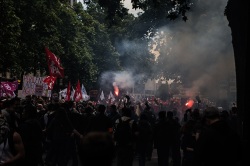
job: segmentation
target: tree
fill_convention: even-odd
[[[234,50],[235,63],[236,67],[237,92],[237,105],[239,112],[240,117],[239,122],[239,130],[243,139],[244,143],[244,148],[243,152],[246,152],[250,147],[250,141],[249,143],[250,137],[250,114],[248,110],[250,97],[249,96],[249,88],[247,79],[248,77],[247,73],[249,73],[249,68],[247,56],[249,53],[248,45],[249,33],[249,9],[248,2],[246,1],[229,0],[225,10],[225,14],[227,17],[232,33],[232,42]],[[249,153],[243,153],[243,160],[242,164],[248,165],[250,164],[249,157]]]
[[[0,3],[0,9],[1,13],[0,18],[0,47],[1,53],[0,64],[2,65],[2,69],[11,69],[19,70],[18,63],[19,59],[18,50],[20,49],[20,45],[19,41],[21,33],[21,28],[20,26],[22,22],[18,16],[16,15],[14,5],[14,1],[10,0],[1,0]]]
[[[82,6],[79,2],[72,7],[68,3],[68,1],[62,1],[58,0],[52,1],[43,0],[33,1],[29,0],[27,1],[19,0],[17,4],[12,1],[1,1],[1,7],[3,7],[3,13],[1,16],[1,32],[6,35],[1,36],[1,48],[4,52],[1,58],[1,63],[5,69],[6,67],[13,68],[15,63],[19,70],[19,75],[23,72],[29,73],[30,72],[35,73],[39,68],[42,72],[47,70],[47,65],[45,55],[44,47],[48,47],[60,60],[65,70],[65,74],[72,83],[76,82],[78,80],[85,80],[84,85],[92,85],[103,70],[116,70],[119,66],[119,60],[118,55],[111,43],[105,27],[84,11]]]
[[[154,64],[154,55],[148,51],[148,42],[144,34],[137,35],[136,32],[130,32],[135,29],[139,29],[139,27],[137,28],[132,27],[136,19],[132,14],[124,15],[121,17],[117,15],[113,15],[113,23],[111,27],[109,22],[104,21],[108,14],[108,10],[101,6],[102,4],[97,5],[96,1],[92,1],[87,7],[86,11],[103,25],[108,33],[111,43],[107,42],[108,40],[104,41],[107,48],[109,48],[108,45],[112,45],[117,53],[118,60],[120,64],[120,70],[125,70],[137,75],[144,75],[143,81],[150,77],[152,72],[152,68]],[[93,48],[98,48],[98,44],[103,40],[98,39],[97,42],[92,40]],[[102,71],[107,71],[107,65],[106,68],[101,67],[107,63],[98,63],[98,66],[105,70]],[[100,50],[101,54],[108,52]],[[105,57],[107,62],[107,56],[102,56],[100,59]],[[115,58],[111,58],[111,55],[108,56],[111,59],[117,59]],[[114,71],[115,67],[112,71]],[[98,51],[99,49],[95,50]],[[93,35],[96,36],[98,35]]]

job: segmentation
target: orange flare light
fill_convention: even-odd
[[[114,92],[117,97],[119,94],[119,90],[118,86],[114,86]]]
[[[193,106],[194,102],[193,100],[189,100],[185,105],[186,107],[191,108]]]

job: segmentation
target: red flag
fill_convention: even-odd
[[[45,47],[45,51],[47,56],[47,61],[49,69],[50,75],[51,76],[63,78],[64,76],[64,70],[61,65],[60,63],[60,59],[55,56],[55,54],[54,54],[49,50],[47,50],[49,49]]]
[[[70,81],[68,84],[66,97],[65,100],[66,101],[70,101],[70,97],[71,95],[70,90],[70,86],[71,88]]]
[[[57,78],[52,76],[48,76],[42,81],[48,85],[48,89],[51,90],[52,90],[54,85]]]
[[[83,99],[82,94],[81,87],[80,86],[80,82],[78,79],[78,81],[75,92],[74,97],[75,101],[78,102],[82,99]]]

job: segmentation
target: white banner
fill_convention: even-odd
[[[19,96],[23,98],[28,95],[34,95],[38,96],[51,97],[51,90],[48,90],[48,85],[43,82],[43,80],[47,77],[37,77],[30,75],[25,75],[27,76],[23,76],[23,81],[22,92],[22,96]]]

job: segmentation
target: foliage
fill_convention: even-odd
[[[1,64],[4,68],[8,67],[12,69],[17,65],[19,78],[22,73],[36,73],[36,70],[40,70],[46,75],[47,67],[46,58],[44,48],[47,47],[60,59],[65,71],[65,75],[68,76],[67,80],[72,82],[72,84],[76,83],[78,79],[85,84],[92,85],[90,84],[96,81],[102,70],[116,70],[119,66],[118,54],[110,41],[108,34],[106,32],[106,27],[102,25],[87,13],[83,9],[81,3],[75,4],[73,7],[68,4],[68,1],[61,1],[57,0],[53,1],[41,0],[34,1],[30,0],[19,0],[15,3],[12,1],[1,1],[1,8],[3,12],[1,16],[1,33],[3,34],[0,39],[1,47]]]
[[[0,64],[2,68],[2,70],[6,70],[11,68],[12,66],[12,69],[18,70],[18,66],[17,64],[19,59],[17,51],[20,49],[20,45],[19,38],[21,34],[20,23],[21,25],[22,20],[15,14],[14,1],[10,0],[1,0],[0,3],[0,12],[1,10],[0,19],[0,47],[1,53],[0,60]]]
[[[145,10],[138,18],[128,13],[128,9],[125,8],[121,0],[94,0],[87,4],[87,9],[85,10],[81,3],[75,3],[72,7],[66,0],[56,0],[52,1],[44,0],[18,0],[14,2],[13,0],[0,0],[1,14],[0,28],[1,35],[0,40],[1,58],[0,64],[5,68],[15,69],[20,78],[21,73],[27,73],[31,72],[35,73],[39,69],[46,75],[47,68],[44,47],[48,47],[60,60],[65,70],[65,75],[68,76],[67,81],[71,81],[73,85],[78,79],[91,89],[95,86],[99,77],[106,71],[128,70],[139,75],[144,75],[144,79],[152,77],[153,66],[155,65],[155,57],[150,51],[148,45],[150,38],[160,25],[165,24],[169,21],[165,18],[175,19],[176,16],[180,15],[184,16],[190,5],[189,1],[180,0],[178,1],[162,1],[141,1],[135,0],[131,1],[134,8],[139,8]]]
[[[122,69],[128,71],[137,75],[143,75],[142,79],[145,81],[147,78],[151,77],[152,72],[152,68],[154,65],[154,55],[149,52],[148,47],[148,40],[144,37],[145,31],[140,34],[136,31],[142,29],[143,25],[137,27],[133,27],[138,18],[131,14],[129,14],[122,17],[114,16],[114,20],[116,23],[110,26],[109,22],[103,21],[101,22],[107,27],[106,31],[107,30],[109,37],[119,56],[119,59]],[[87,12],[91,14],[96,20],[101,20],[99,19],[105,20],[105,16],[107,15],[107,11],[102,9],[102,7],[93,1],[87,6]]]
[[[158,20],[163,20],[160,18],[169,18],[170,20],[174,20],[180,16],[181,16],[184,21],[186,21],[187,20],[186,13],[190,8],[192,0],[174,0],[176,1],[170,0],[131,0],[132,5],[133,9],[142,9],[145,13],[145,18],[150,18],[146,20],[151,20],[154,25],[154,22]],[[105,8],[107,12],[107,16],[106,17],[109,21],[111,25],[115,24],[115,21],[114,21],[116,17],[124,18],[124,16],[128,14],[128,11],[124,8],[123,4],[123,0],[99,0],[98,2],[101,7]]]

